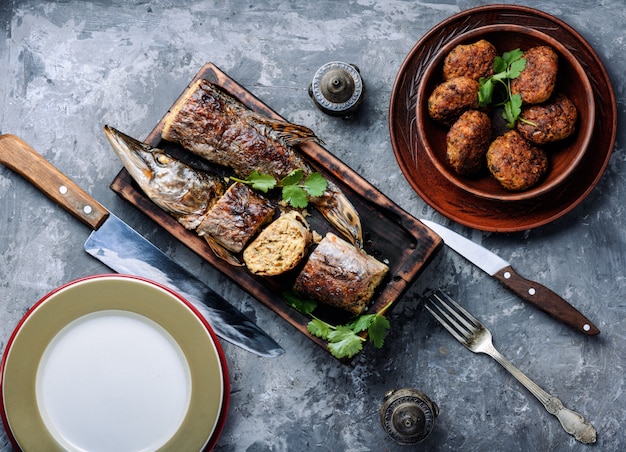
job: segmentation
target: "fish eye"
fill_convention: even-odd
[[[158,153],[155,157],[156,162],[161,165],[167,165],[171,160],[169,156],[165,154],[161,153]]]

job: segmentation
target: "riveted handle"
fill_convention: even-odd
[[[59,205],[94,230],[98,228],[110,213],[100,204],[38,153],[19,137],[9,134],[0,135],[0,162],[26,179]]]
[[[569,303],[554,292],[541,284],[523,277],[516,273],[512,267],[509,266],[502,269],[492,276],[494,277],[521,298],[539,308],[553,317],[587,335],[597,335],[600,331],[595,325]]]

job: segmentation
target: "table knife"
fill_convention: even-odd
[[[497,280],[525,301],[537,307],[558,320],[589,336],[596,335],[600,332],[596,326],[568,302],[551,290],[539,283],[520,276],[512,267],[510,263],[480,245],[437,223],[423,219],[419,220],[435,232],[443,239],[445,244],[467,259],[475,265]]]
[[[86,251],[117,272],[140,276],[164,285],[178,293],[195,306],[198,311],[205,317],[216,334],[221,338],[255,354],[266,357],[277,357],[285,352],[274,340],[227,301],[181,266],[175,262],[150,242],[110,212],[17,136],[6,134],[0,136],[0,162],[25,178],[75,217],[91,228],[92,232],[84,246]]]

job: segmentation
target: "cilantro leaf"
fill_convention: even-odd
[[[508,64],[502,56],[496,56],[494,60],[494,74],[498,74],[503,72],[506,71],[507,66]]]
[[[526,60],[524,59],[520,59],[511,63],[508,72],[508,78],[510,79],[514,79],[518,77],[525,68],[526,64]]]
[[[357,333],[367,330],[370,326],[374,320],[377,314],[365,314],[360,316],[354,321],[348,325]]]
[[[304,299],[298,296],[295,292],[289,291],[283,293],[283,296],[288,304],[302,314],[307,315],[311,314],[315,310],[317,306],[317,302],[313,300],[308,299]]]
[[[316,172],[309,175],[305,181],[303,187],[310,197],[317,197],[321,196],[326,190],[328,185],[328,181],[319,173]]]
[[[273,189],[276,185],[276,181],[273,177],[266,174],[262,174],[255,170],[244,180],[233,178],[232,179],[236,181],[250,185],[255,189],[267,193],[271,189]]]
[[[511,129],[515,126],[515,123],[521,112],[522,99],[520,94],[516,93],[510,97],[509,101],[504,104],[504,108],[502,116],[507,122],[507,127]]]
[[[358,334],[364,331],[368,331],[370,341],[378,348],[382,347],[386,333],[390,326],[389,321],[381,314],[364,314],[343,325],[335,326],[314,316],[313,312],[318,304],[314,301],[301,299],[296,292],[289,291],[282,293],[288,304],[302,313],[311,317],[307,325],[307,332],[328,342],[328,347],[332,355],[338,358],[350,358],[360,352],[366,339]]]
[[[364,339],[358,333],[367,330],[369,335],[370,340],[376,348],[381,348],[384,342],[384,338],[390,326],[389,321],[383,315],[377,314],[363,314],[351,322],[344,325],[337,326],[333,326],[315,317],[307,325],[307,330],[314,335],[328,341],[328,347],[332,354],[337,358],[350,358],[362,350]]]
[[[478,95],[479,103],[479,107],[485,107],[489,105],[492,101],[492,97],[494,88],[494,84],[492,78],[486,79],[481,79],[480,84]]]
[[[507,52],[503,52],[502,59],[506,66],[508,66],[512,63],[519,60],[523,57],[523,51],[520,51],[522,50],[518,48]]]
[[[390,324],[386,317],[382,315],[376,315],[373,319],[368,329],[369,336],[371,342],[373,342],[376,348],[382,348],[384,342],[384,338],[386,334],[388,329],[390,328]]]
[[[353,330],[346,326],[339,326],[327,336],[329,341],[328,347],[336,358],[341,358],[348,357],[349,359],[362,350],[363,344],[362,346],[363,339],[354,332]]]
[[[503,100],[495,105],[503,107],[502,117],[506,120],[508,128],[514,128],[521,112],[522,100],[519,94],[512,95],[510,88],[510,81],[518,77],[525,68],[527,59],[523,58],[524,52],[518,48],[504,53],[500,56],[495,57],[493,66],[494,74],[487,78],[481,78],[479,81],[479,87],[478,98],[480,107],[486,107],[490,105],[494,105],[494,94],[496,86],[503,88],[504,91]]]
[[[333,330],[329,324],[319,319],[313,318],[307,325],[307,331],[317,337],[319,337],[325,340],[328,340],[330,334]]]
[[[303,188],[297,185],[288,185],[283,187],[282,196],[283,200],[288,203],[292,206],[296,208],[305,208],[308,204],[308,199],[306,193]]]
[[[244,180],[235,177],[231,177],[232,180],[252,186],[255,189],[265,193],[274,188],[282,188],[282,199],[295,208],[303,208],[307,207],[309,201],[309,197],[319,197],[327,190],[328,181],[319,173],[311,173],[303,183],[304,171],[301,169],[295,169],[278,182],[273,176],[261,173],[255,170]]]
[[[292,171],[286,176],[281,180],[280,185],[284,187],[289,186],[297,185],[302,179],[303,177],[303,170],[301,169],[297,169],[293,171]]]

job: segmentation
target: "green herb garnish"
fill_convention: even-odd
[[[364,314],[343,325],[333,325],[314,316],[313,312],[317,306],[317,302],[310,300],[303,300],[296,294],[292,292],[287,292],[283,294],[288,304],[300,312],[312,318],[307,325],[308,332],[328,342],[328,347],[332,355],[339,359],[346,358],[351,358],[361,351],[366,340],[358,334],[367,331],[369,339],[376,348],[382,348],[387,331],[391,326],[385,316],[379,313],[375,314]]]
[[[288,304],[295,309],[301,313],[305,315],[310,315],[315,310],[317,306],[317,302],[313,300],[302,299],[292,292],[284,292],[283,295]]]
[[[271,189],[278,188],[282,189],[282,200],[296,208],[303,208],[307,207],[309,199],[321,196],[327,188],[328,182],[320,173],[315,172],[304,178],[304,173],[302,169],[296,169],[279,181],[272,176],[254,171],[244,180],[233,177],[230,178],[235,181],[249,185],[254,189],[267,193]]]
[[[519,48],[505,53],[501,56],[496,56],[494,63],[494,75],[479,80],[479,107],[496,106],[503,106],[502,116],[507,123],[507,127],[511,129],[513,128],[521,112],[522,101],[520,93],[511,94],[510,85],[510,81],[518,77],[526,65],[526,60],[523,56],[523,52]],[[501,99],[494,100],[494,94],[498,87],[504,88],[504,93]]]

